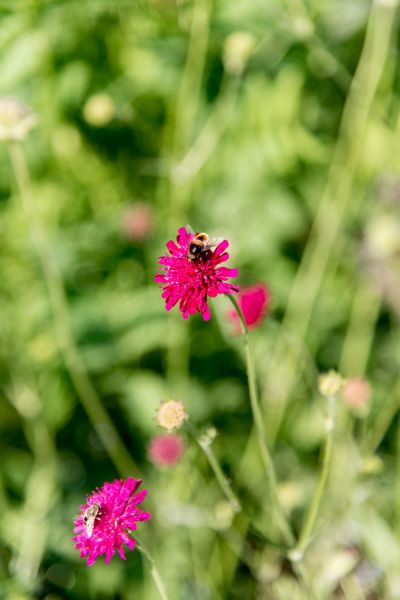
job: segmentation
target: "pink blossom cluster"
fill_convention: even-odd
[[[105,483],[88,496],[75,520],[74,537],[75,546],[90,567],[103,554],[107,564],[117,552],[125,560],[125,548],[133,550],[136,543],[132,536],[139,522],[149,520],[152,515],[139,507],[147,493],[147,489],[137,492],[142,480],[129,477],[125,479],[117,479],[110,483]],[[226,250],[229,245],[227,239],[220,242],[214,249],[208,248],[199,259],[191,257],[190,247],[195,234],[181,227],[178,232],[177,243],[171,240],[166,245],[169,252],[160,258],[161,271],[156,274],[155,279],[162,287],[167,311],[178,304],[184,320],[191,314],[200,313],[205,321],[210,319],[209,299],[221,294],[235,294],[239,292],[239,286],[229,283],[229,279],[237,276],[237,269],[231,269],[220,265],[228,260],[229,256]],[[182,426],[187,416],[182,402],[170,400],[160,406],[157,416],[159,424],[169,432],[155,436],[150,443],[148,451],[149,458],[156,467],[172,467],[181,460],[184,450],[183,437],[173,431]],[[261,283],[242,290],[238,297],[238,302],[247,326],[254,327],[260,324],[269,306],[270,294],[265,284]],[[127,231],[131,237],[140,238],[135,228],[141,226],[140,236],[150,222],[144,207],[136,207],[127,224]],[[235,327],[239,330],[239,320],[236,312],[232,311],[228,315]]]
[[[74,537],[75,546],[80,552],[81,558],[86,558],[89,566],[93,565],[97,558],[105,554],[106,565],[117,550],[121,558],[125,560],[124,545],[131,551],[135,546],[135,541],[129,533],[137,529],[137,523],[151,518],[151,514],[140,509],[138,505],[142,503],[147,493],[146,489],[135,494],[142,480],[129,477],[124,480],[115,480],[111,483],[106,483],[100,488],[95,490],[87,499],[85,504],[81,505],[79,514],[75,520],[74,532],[78,535]]]

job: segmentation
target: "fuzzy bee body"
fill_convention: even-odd
[[[187,255],[188,260],[192,262],[196,262],[202,260],[206,260],[210,257],[211,249],[215,244],[213,241],[211,241],[207,233],[201,232],[196,233],[190,243]]]
[[[88,539],[90,538],[93,532],[95,521],[98,516],[100,512],[101,507],[98,502],[94,502],[93,504],[88,507],[85,511],[83,515],[83,523],[85,527]]]

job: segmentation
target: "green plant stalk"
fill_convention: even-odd
[[[201,435],[194,426],[188,423],[184,426],[190,433],[196,441],[204,453],[209,463],[219,485],[223,493],[227,499],[234,513],[240,512],[242,509],[240,502],[233,491],[229,481],[222,470],[212,449],[210,443],[203,440]]]
[[[363,454],[368,456],[373,454],[377,449],[392,423],[400,408],[400,382],[395,382],[388,393],[386,401],[382,405],[378,414],[375,420],[369,428],[364,437],[362,444],[362,448]]]
[[[317,486],[314,493],[310,506],[296,545],[290,554],[292,560],[297,561],[302,559],[304,551],[307,547],[311,540],[316,520],[327,483],[330,469],[332,455],[333,441],[333,436],[335,421],[335,409],[336,397],[332,396],[328,398],[327,432],[323,455],[321,470]]]
[[[62,279],[52,253],[41,222],[39,208],[34,202],[28,168],[23,150],[20,144],[14,143],[9,145],[9,152],[23,207],[31,233],[33,244],[40,261],[47,286],[60,350],[73,384],[80,400],[97,434],[110,458],[121,476],[126,476],[136,471],[136,466],[120,437],[113,423],[103,405],[88,375],[84,364],[76,345],[70,320],[69,310]]]
[[[355,201],[353,192],[354,182],[367,128],[367,121],[386,62],[395,21],[394,15],[397,8],[397,3],[374,2],[370,12],[365,39],[360,58],[350,88],[343,111],[339,134],[328,176],[326,186],[316,213],[308,241],[298,270],[290,292],[283,321],[285,326],[290,329],[300,343],[305,339],[314,307],[328,267],[337,257],[337,252],[333,252],[346,217],[351,211],[354,215],[360,201]],[[271,359],[271,378],[275,373],[280,385],[279,404],[276,408],[270,438],[273,442],[282,421],[287,400],[294,384],[296,368],[291,363],[283,371],[280,367],[286,357],[282,348],[282,339],[279,335]]]
[[[240,321],[244,340],[246,368],[247,374],[250,402],[256,433],[259,449],[265,472],[271,496],[278,519],[278,524],[285,541],[289,544],[293,544],[294,538],[291,529],[284,512],[279,502],[277,487],[277,480],[273,461],[267,443],[263,417],[260,409],[257,390],[254,360],[250,343],[248,329],[247,325],[240,307],[236,299],[231,295],[226,295],[234,307]]]
[[[150,567],[150,573],[156,587],[159,593],[161,600],[168,600],[168,598],[165,585],[159,571],[153,558],[150,553],[143,544],[143,543],[138,541],[137,536],[136,536],[136,548],[141,552],[148,562]]]
[[[360,376],[364,375],[372,346],[376,324],[378,318],[381,305],[381,297],[379,293],[374,290],[366,280],[361,279],[358,284],[354,292],[350,318],[342,348],[339,364],[339,372],[346,376],[353,374]]]

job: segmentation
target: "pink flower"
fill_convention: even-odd
[[[154,437],[150,443],[148,453],[151,460],[156,466],[167,467],[175,466],[180,460],[183,454],[184,446],[183,438],[176,434],[169,435],[167,434],[162,434]]]
[[[153,229],[153,216],[151,208],[148,204],[138,202],[131,205],[125,213],[122,225],[123,231],[128,239],[133,242],[141,242],[149,237]]]
[[[243,314],[246,323],[249,328],[258,326],[262,321],[264,316],[268,309],[271,297],[267,286],[263,283],[259,283],[250,287],[244,288],[241,291],[238,297],[238,302]],[[228,316],[235,326],[236,332],[240,333],[241,329],[239,319],[236,311],[233,309],[229,311]]]
[[[201,313],[205,321],[209,320],[211,315],[207,301],[208,297],[215,297],[219,294],[230,294],[239,292],[239,287],[227,282],[228,278],[237,277],[238,270],[218,266],[229,259],[229,254],[225,251],[229,244],[227,240],[222,241],[214,250],[207,253],[195,260],[191,260],[187,257],[190,244],[195,235],[180,227],[177,238],[178,246],[171,240],[166,245],[169,253],[159,258],[159,262],[164,272],[155,274],[155,281],[161,284],[163,288],[162,296],[166,302],[166,307],[168,311],[178,303],[184,319],[187,319],[189,314]]]
[[[100,488],[95,490],[87,499],[85,504],[81,505],[81,512],[75,520],[74,533],[79,534],[74,537],[75,546],[80,552],[80,557],[87,557],[87,562],[89,566],[93,565],[97,558],[105,554],[105,562],[107,565],[117,549],[121,558],[125,560],[124,544],[132,551],[135,546],[135,540],[127,533],[137,529],[137,522],[145,521],[151,518],[151,513],[143,512],[138,506],[145,498],[148,490],[143,490],[135,495],[135,492],[141,484],[141,480],[129,477],[125,480],[115,480],[111,483],[106,483]]]
[[[368,381],[360,377],[353,377],[346,380],[342,389],[341,393],[343,400],[348,407],[356,411],[367,411],[371,396],[371,387]]]

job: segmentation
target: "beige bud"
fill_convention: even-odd
[[[29,132],[37,123],[37,118],[30,108],[21,102],[11,97],[0,97],[0,141],[8,142],[13,141],[23,141]]]
[[[188,417],[183,403],[175,400],[167,400],[169,401],[162,402],[157,412],[156,419],[157,423],[163,428],[170,432],[171,432],[180,428]]]
[[[108,94],[102,93],[91,96],[87,101],[84,106],[83,112],[85,120],[91,125],[95,127],[101,127],[108,124],[111,121],[115,114],[115,105],[113,99]]]
[[[319,380],[319,391],[322,396],[329,397],[335,396],[341,389],[343,385],[343,379],[341,375],[333,370],[331,370],[328,372],[320,375]]]
[[[243,71],[247,62],[247,61],[253,50],[256,42],[254,37],[248,32],[239,31],[231,34],[226,38],[224,45],[224,50],[223,59],[225,70],[232,75],[240,75]]]

